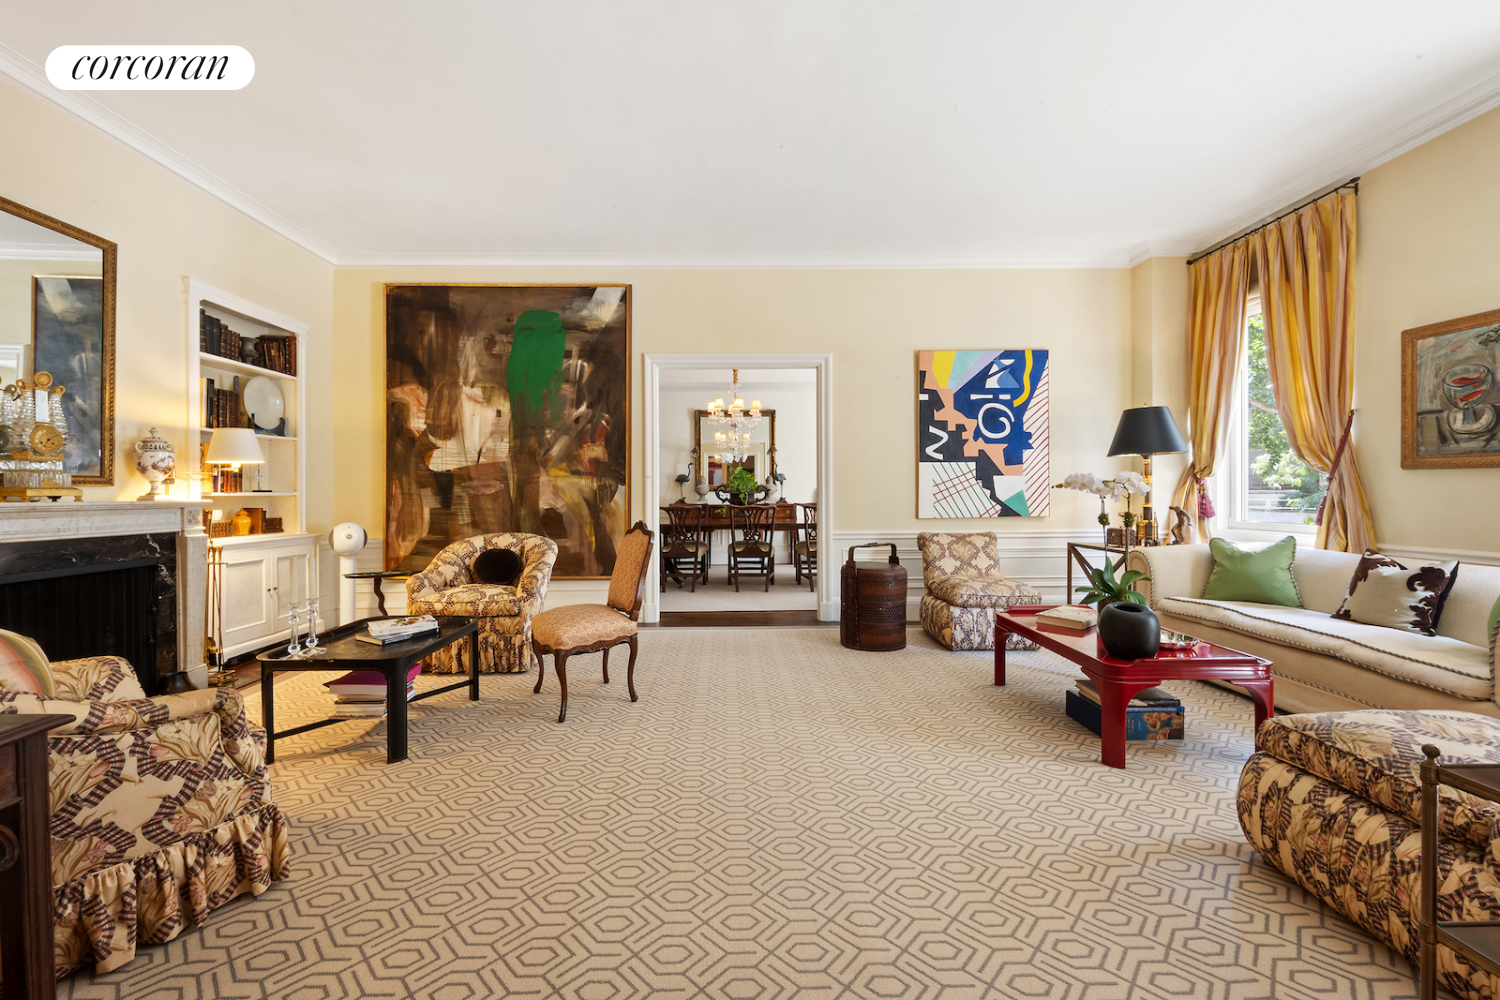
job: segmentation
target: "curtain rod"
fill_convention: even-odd
[[[1358,195],[1360,176],[1356,176],[1348,180],[1325,189],[1319,193],[1261,223],[1217,243],[1210,248],[1188,259],[1187,266],[1215,253],[1224,248],[1263,230],[1308,206],[1317,202],[1331,194],[1351,186]]]

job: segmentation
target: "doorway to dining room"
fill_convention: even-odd
[[[827,532],[828,355],[658,355],[646,357],[645,427],[647,500],[657,505],[658,539],[642,619],[662,625],[740,626],[806,624],[836,620],[836,585],[828,587],[817,560],[820,536]],[[735,415],[736,376],[741,407]]]

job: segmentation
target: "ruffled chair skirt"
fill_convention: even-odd
[[[81,876],[54,889],[55,913],[54,962],[59,979],[92,961],[97,973],[109,972],[132,960],[138,945],[160,945],[174,938],[189,925],[201,925],[215,909],[240,894],[258,895],[289,874],[289,841],[284,819],[276,804],[268,804],[202,833],[194,834],[154,852]]]
[[[534,661],[531,643],[530,619],[506,618],[480,618],[478,638],[480,673],[526,673]],[[462,639],[427,657],[424,661],[423,671],[427,673],[468,673],[469,640]]]

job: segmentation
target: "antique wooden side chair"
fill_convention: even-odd
[[[675,504],[661,507],[670,521],[664,526],[660,552],[661,576],[661,589],[665,591],[668,576],[677,581],[678,587],[682,587],[682,571],[685,563],[690,569],[690,591],[695,592],[698,580],[707,584],[711,553],[711,531],[706,531],[703,525],[704,504]]]
[[[547,610],[533,618],[531,624],[532,641],[538,661],[543,664],[533,693],[540,693],[545,676],[544,654],[551,653],[561,689],[560,723],[566,719],[568,693],[566,671],[567,660],[572,655],[603,650],[603,683],[609,683],[608,657],[611,647],[625,643],[630,649],[627,671],[627,685],[632,703],[638,700],[633,681],[637,652],[637,623],[643,601],[645,580],[655,537],[643,522],[638,521],[626,534],[619,547],[605,605],[570,605]]]
[[[728,555],[728,581],[734,585],[736,592],[740,591],[740,577],[744,575],[764,577],[766,592],[774,581],[775,563],[773,546],[776,506],[768,504],[730,506],[731,540],[738,534],[739,539],[730,541]]]
[[[818,539],[817,514],[817,503],[812,503],[799,504],[803,520],[798,529],[798,539],[794,545],[793,558],[796,582],[800,584],[805,574],[811,589],[815,590],[814,580],[817,570]]]

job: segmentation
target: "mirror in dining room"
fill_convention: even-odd
[[[114,485],[114,377],[116,244],[15,202],[0,197],[0,385],[11,385],[19,379],[33,380],[36,372],[47,372],[64,388],[63,401],[67,424],[64,465],[74,485]]]
[[[694,475],[704,477],[710,487],[723,486],[736,468],[744,468],[752,474],[757,482],[764,482],[767,476],[775,474],[776,410],[763,407],[760,422],[744,433],[749,439],[743,441],[740,450],[743,454],[738,459],[726,453],[725,428],[715,421],[708,410],[696,410],[696,431],[695,446],[698,450],[698,466]]]

